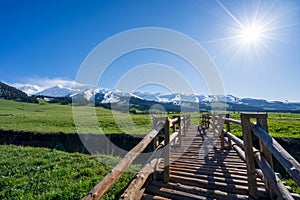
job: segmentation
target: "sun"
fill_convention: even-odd
[[[253,61],[257,60],[262,60],[262,56],[267,55],[267,53],[272,52],[272,50],[270,47],[274,41],[278,41],[277,36],[277,31],[281,31],[280,30],[285,27],[281,25],[280,16],[275,15],[270,12],[274,10],[273,4],[264,4],[257,2],[258,3],[248,4],[244,9],[236,8],[235,13],[231,12],[228,8],[223,5],[220,0],[216,0],[217,4],[222,8],[225,13],[229,18],[229,23],[224,26],[226,31],[221,33],[225,34],[224,37],[209,41],[207,42],[222,42],[226,48],[226,54],[229,55],[229,63],[234,60],[245,63],[247,62],[251,63]]]
[[[245,26],[241,28],[240,38],[243,42],[248,43],[255,43],[259,42],[262,38],[263,37],[263,33],[262,28],[255,24],[254,24],[250,26]]]

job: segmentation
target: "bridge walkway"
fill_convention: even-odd
[[[213,132],[208,131],[208,129],[199,131],[197,126],[191,126],[188,130],[185,136],[182,136],[182,147],[172,147],[170,154],[170,179],[168,183],[165,183],[161,180],[152,178],[148,183],[144,189],[144,193],[142,199],[178,199],[182,200],[189,199],[251,199],[248,194],[247,168],[246,163],[233,148],[221,150],[220,137],[213,135]],[[261,199],[269,199],[268,191],[266,191],[264,182],[256,175],[259,197]],[[163,162],[162,162],[158,169],[163,169]]]

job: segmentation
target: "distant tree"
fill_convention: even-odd
[[[25,93],[22,91],[15,88],[4,83],[0,82],[0,98],[3,98],[9,100],[15,100],[25,102],[34,103],[38,103],[38,101],[36,97],[34,96],[29,96]]]

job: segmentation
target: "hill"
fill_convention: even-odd
[[[13,87],[1,82],[0,83],[0,98],[6,99],[9,100],[15,100],[25,102],[36,103],[38,102],[36,97],[32,96],[29,97],[26,93]]]

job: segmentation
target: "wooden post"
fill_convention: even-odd
[[[269,163],[269,164],[272,168],[272,169],[274,168],[273,163],[272,155],[271,153],[265,146],[261,140],[259,140],[260,150],[260,152],[262,152],[264,156]],[[264,130],[268,133],[267,114],[259,114],[256,119],[257,121],[257,125],[258,125]]]
[[[171,124],[173,124],[173,132],[176,132],[176,124],[179,122],[175,122]],[[172,119],[178,118],[177,117],[177,116],[173,116]]]
[[[178,124],[179,128],[178,133],[179,143],[179,147],[183,146],[182,145],[182,138],[181,123],[181,118],[179,115],[178,120]]]
[[[271,168],[273,169],[274,168],[273,163],[272,155],[271,153],[265,146],[261,140],[259,140],[259,144],[260,152],[263,154]],[[258,114],[256,118],[257,125],[259,125],[262,129],[268,133],[267,114]],[[270,191],[270,195],[271,199],[274,199],[276,196],[273,190],[271,189],[267,179],[266,177],[264,181],[265,182],[266,188]]]
[[[187,117],[183,116],[181,121],[182,129],[183,136],[186,136],[186,118]]]
[[[211,130],[209,131],[214,131],[215,123],[215,117],[213,114],[211,117]]]
[[[207,116],[207,127],[208,129],[210,125],[210,121],[211,117],[209,116]]]
[[[222,150],[225,149],[224,136],[224,130],[221,130],[221,148]]]
[[[205,128],[207,128],[208,130],[209,126],[209,116],[207,114],[205,117],[206,122],[205,120]]]
[[[204,128],[207,129],[208,127],[208,118],[206,114],[204,117]]]
[[[170,139],[169,128],[169,122],[168,118],[166,118],[164,128],[164,145],[165,143],[164,150],[164,166],[163,179],[164,183],[168,183],[170,176],[170,147],[169,143]]]
[[[203,115],[204,124],[203,128],[206,129],[208,128],[208,117],[205,113],[205,115]]]
[[[159,141],[158,136],[157,136],[153,139],[152,144],[152,151],[156,151],[155,150],[158,145]],[[156,127],[158,121],[156,117],[155,116],[151,117],[153,118],[153,128],[155,128],[155,125]]]
[[[228,121],[226,121],[227,132],[230,132],[230,122]],[[232,145],[231,140],[232,139],[228,138],[228,146],[231,150]],[[230,118],[230,114],[226,114],[226,118]]]
[[[248,186],[249,194],[252,198],[257,199],[258,199],[258,194],[256,178],[255,159],[254,161],[253,150],[252,131],[252,125],[250,121],[250,117],[246,114],[241,114],[242,131],[243,135],[244,144],[245,150],[245,154],[247,166]]]
[[[225,149],[224,133],[224,125],[223,127],[224,120],[223,122],[224,118],[224,115],[219,115],[218,123],[219,127],[219,129],[222,129],[220,130],[221,132],[220,136],[221,140],[221,148],[222,150]]]
[[[216,124],[217,126],[216,121],[217,116],[216,118],[216,116],[218,115],[214,114],[212,120],[213,120],[212,124],[213,122],[212,127],[213,130],[212,130],[215,136]]]

